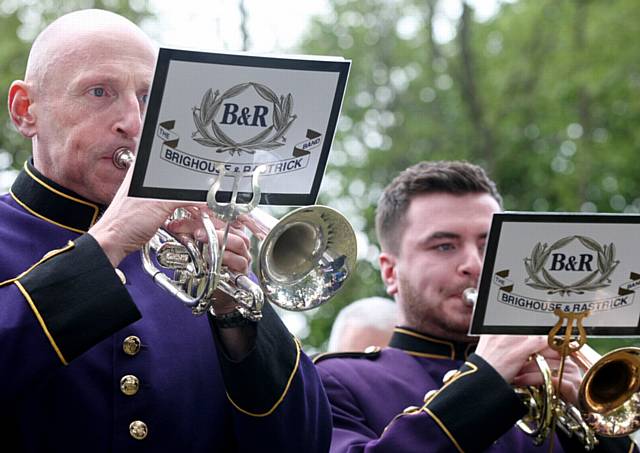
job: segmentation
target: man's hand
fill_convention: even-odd
[[[165,225],[166,229],[175,234],[187,234],[192,236],[197,240],[201,242],[210,242],[202,223],[201,216],[203,212],[207,213],[209,217],[212,221],[216,230],[217,243],[221,244],[223,239],[225,224],[216,218],[214,214],[206,207],[188,207],[187,211],[191,214],[191,218],[185,218],[172,221]],[[247,274],[250,266],[251,260],[250,248],[251,242],[240,225],[231,226],[229,231],[224,255],[222,260],[222,264],[234,272]]]
[[[95,225],[88,231],[100,245],[113,266],[117,267],[122,260],[129,254],[139,249],[152,238],[160,226],[162,226],[175,209],[184,205],[186,203],[147,200],[127,197],[127,190],[132,176],[133,166],[130,167],[123,182],[116,193],[109,207]]]
[[[232,226],[229,231],[225,251],[222,257],[222,265],[236,273],[248,274],[251,262],[250,245],[250,240],[241,227],[237,226]],[[209,240],[202,225],[201,216],[201,210],[206,210],[213,222],[216,229],[216,236],[219,244],[221,244],[224,236],[224,223],[216,219],[212,213],[208,212],[208,208],[187,208],[193,217],[173,221],[167,224],[165,228],[175,234],[191,234],[196,239],[202,242],[208,242]],[[214,293],[215,300],[213,307],[216,314],[225,314],[234,310],[236,305],[235,300],[230,296],[219,290]]]
[[[541,351],[548,347],[547,338],[538,336],[517,336],[495,335],[482,335],[475,353],[479,355],[487,362],[509,383],[513,383],[514,378],[519,374],[521,370],[528,362],[529,357],[533,354]]]
[[[552,378],[555,389],[559,378],[558,373],[560,365],[560,354],[549,347],[547,337],[529,336],[482,335],[476,353],[486,361],[509,383],[515,386],[538,386],[543,384],[543,377],[536,363],[529,358],[536,353],[543,355],[552,371]],[[579,367],[568,357],[565,361],[561,391],[564,400],[577,406],[578,391],[582,378]]]
[[[201,242],[209,242],[202,223],[201,214],[205,210],[214,223],[218,243],[222,243],[225,225],[203,206],[188,206],[183,202],[173,202],[153,201],[126,197],[126,193],[132,174],[132,168],[130,168],[124,181],[117,192],[112,202],[101,218],[89,231],[103,249],[114,268],[129,254],[143,247],[154,235],[161,226],[175,234],[186,234]],[[230,228],[224,253],[222,257],[222,265],[236,273],[248,274],[251,265],[250,241],[240,225],[235,225]],[[228,355],[234,360],[240,360],[250,351],[255,342],[255,326],[241,326],[236,328],[221,329],[220,336]],[[236,303],[234,299],[218,289],[214,294],[214,302],[213,307],[216,313],[223,314],[231,312],[235,309]],[[191,217],[170,221],[166,221],[174,210],[182,206],[190,213]]]
[[[197,241],[208,242],[199,212],[208,208],[203,207],[189,206],[184,202],[157,201],[127,197],[127,191],[132,175],[132,166],[108,208],[95,225],[88,231],[100,245],[115,268],[127,255],[142,248],[154,235],[162,225],[172,233],[191,234]],[[241,228],[232,227],[228,235],[226,249],[221,262],[234,272],[247,273],[251,262],[250,241]],[[174,210],[183,206],[192,214],[191,218],[176,220],[169,222],[167,220]],[[215,224],[218,242],[222,242],[224,224],[216,219],[213,213],[208,213]]]
[[[579,368],[572,359],[568,356],[565,360],[562,378],[561,395],[565,401],[575,406],[578,406],[578,392],[582,379],[582,374]],[[532,360],[523,367],[518,375],[513,379],[513,385],[518,386],[538,386],[543,384],[543,380],[542,375],[535,362]],[[557,388],[559,378],[560,364],[560,354],[548,347],[539,352],[546,360],[552,373],[553,388]]]

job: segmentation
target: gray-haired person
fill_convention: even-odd
[[[368,297],[353,302],[342,309],[334,321],[329,340],[328,347],[328,352],[345,351],[361,351],[370,346],[385,347],[388,343],[397,321],[397,306],[392,300],[381,297]]]

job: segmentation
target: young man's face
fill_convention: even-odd
[[[443,193],[419,195],[410,201],[398,254],[382,253],[380,258],[381,270],[389,294],[396,298],[405,324],[422,332],[453,340],[465,340],[473,309],[462,301],[462,292],[469,287],[476,287],[480,276],[485,243],[493,213],[501,210],[497,202],[490,194],[470,194],[459,196]]]
[[[155,50],[149,43],[134,34],[118,31],[111,34],[90,34],[77,42],[69,43],[69,50],[60,57],[58,62],[49,65],[34,98],[33,110],[37,117],[34,156],[36,167],[44,174],[65,187],[95,202],[106,204],[111,201],[124,176],[124,171],[116,169],[111,161],[114,151],[123,146],[135,151],[141,128],[143,115],[154,69],[156,54]]]

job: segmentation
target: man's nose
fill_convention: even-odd
[[[114,123],[113,128],[114,132],[122,136],[129,139],[137,137],[141,131],[143,111],[137,96],[133,94],[130,95],[122,96],[119,103],[118,119]]]
[[[459,267],[459,272],[466,276],[470,277],[476,280],[479,278],[482,268],[482,255],[480,250],[475,246],[469,246],[465,248],[464,255]]]

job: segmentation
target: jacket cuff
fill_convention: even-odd
[[[465,363],[426,404],[425,408],[454,443],[458,444],[463,451],[482,450],[490,445],[513,426],[515,422],[526,414],[526,408],[512,388],[493,367],[476,354],[472,354]],[[477,423],[483,420],[491,420],[491,423]]]
[[[298,369],[301,352],[300,345],[288,331],[269,303],[265,303],[262,312],[264,317],[255,325],[256,331],[255,345],[248,355],[239,362],[232,361],[227,355],[218,332],[218,328],[210,316],[209,320],[213,330],[228,398],[233,406],[239,411],[251,416],[260,417],[270,415],[284,399]]]
[[[638,447],[631,438],[628,436],[613,438],[615,437],[605,437],[597,435],[598,443],[592,451],[592,453],[636,453],[639,451]],[[564,450],[568,452],[579,451],[585,451],[584,444],[574,435],[569,436],[562,430],[557,430],[558,436]]]
[[[43,259],[14,281],[29,304],[59,358],[65,365],[102,340],[135,321],[141,317],[127,290],[119,278],[99,245],[91,235],[85,234],[73,242],[69,242],[66,247],[48,253]]]

